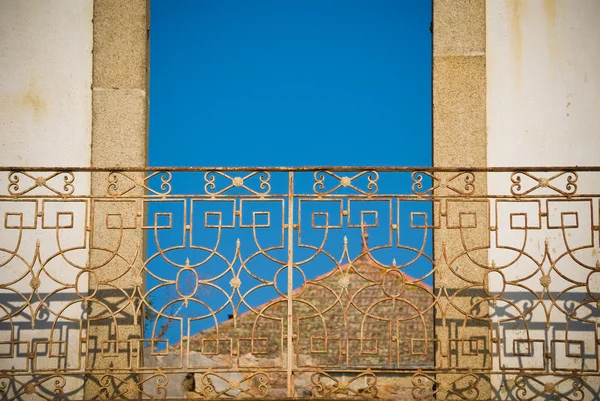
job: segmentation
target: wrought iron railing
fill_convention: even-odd
[[[343,168],[97,169],[2,168],[0,183],[0,388],[1,399],[190,398],[241,398],[550,399],[589,400],[599,398],[598,326],[600,313],[600,167],[452,169],[370,168]]]

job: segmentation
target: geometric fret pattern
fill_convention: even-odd
[[[483,169],[339,168],[118,169],[114,170],[19,168],[0,171],[0,392],[4,399],[189,398],[328,398],[584,400],[597,398],[600,385],[600,168]]]

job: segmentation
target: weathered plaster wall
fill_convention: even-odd
[[[488,139],[487,156],[489,166],[536,165],[597,165],[600,160],[598,153],[600,146],[600,3],[596,0],[533,0],[507,1],[487,0],[487,108]]]
[[[92,52],[92,0],[72,1],[50,0],[0,0],[0,152],[2,165],[35,166],[89,166],[91,155],[91,94]]]
[[[90,166],[91,155],[92,75],[92,0],[69,1],[55,0],[0,0],[0,166]],[[77,275],[88,261],[88,252],[83,244],[85,236],[85,202],[69,202],[1,201],[0,206],[0,264],[2,268],[0,283],[18,282],[8,285],[13,291],[2,290],[0,303],[3,307],[0,317],[0,341],[11,341],[11,334],[22,343],[12,347],[6,343],[2,345],[1,369],[25,369],[22,379],[27,386],[27,366],[34,362],[38,369],[58,367],[76,369],[81,364],[80,339],[82,326],[76,321],[82,317],[83,307],[73,287],[51,294],[63,286],[58,282],[76,284],[81,293],[87,292],[87,280],[85,274],[77,281]],[[19,292],[26,297],[31,295],[35,286],[33,277],[39,277],[39,298],[48,296],[33,328],[29,316],[40,304],[38,295],[31,298],[32,309],[24,311],[11,321],[6,319],[7,310],[16,310],[25,301],[17,296]],[[75,175],[73,195],[90,195],[89,174]],[[67,381],[63,391],[70,398],[82,398],[82,376]],[[30,177],[20,174],[12,175],[19,178],[19,192],[34,184],[34,178],[49,178],[49,172],[39,172]],[[45,185],[64,191],[64,178],[71,179],[67,174],[46,180]],[[9,190],[8,173],[3,172],[0,177],[0,193],[5,196]],[[56,195],[41,185],[28,194]],[[6,391],[23,391],[23,387],[9,386]],[[29,360],[27,353],[35,350],[35,360]],[[50,392],[54,385],[52,381],[47,383]],[[34,389],[41,392],[45,384]],[[27,348],[28,341],[35,348]],[[63,252],[60,257],[51,256]],[[66,357],[57,356],[66,352]]]
[[[147,0],[0,0],[0,166],[79,166],[83,167],[146,166],[148,25]],[[142,249],[142,215],[131,215],[131,210],[119,202],[96,204],[88,200],[67,201],[39,202],[11,201],[0,202],[1,221],[9,212],[8,224],[0,223],[0,239],[3,247],[17,253],[20,257],[11,259],[11,252],[0,251],[0,264],[4,264],[0,284],[26,275],[9,287],[28,296],[34,290],[30,275],[39,273],[43,266],[47,271],[39,275],[40,286],[37,290],[42,297],[61,287],[60,282],[76,286],[81,294],[87,294],[88,282],[106,302],[115,301],[110,293],[96,287],[98,277],[108,279],[118,276],[122,266],[110,263],[98,270],[103,264],[97,248],[119,242],[121,251],[131,262]],[[38,318],[35,329],[30,326],[29,313],[19,313],[21,320],[0,321],[1,341],[9,339],[12,331],[25,343],[34,337],[39,344],[34,362],[38,368],[60,366],[82,371],[82,352],[89,352],[88,368],[99,368],[112,361],[116,367],[124,366],[127,356],[103,360],[96,355],[106,340],[131,340],[140,336],[140,329],[131,319],[122,321],[115,339],[115,328],[99,320],[84,334],[78,332],[88,322],[80,298],[70,286],[47,299],[53,311],[59,310],[69,302],[76,301],[62,316],[78,319],[81,324],[60,324],[53,339],[67,342],[48,346],[49,326],[56,318],[52,312]],[[106,173],[75,173],[74,195],[106,196],[108,183]],[[37,185],[28,195],[56,195],[42,185],[63,189],[65,175],[43,181],[49,174],[42,171],[31,176],[19,175],[21,191],[32,184]],[[6,344],[1,345],[0,369],[14,366],[19,369],[29,364],[27,343],[12,348]],[[97,397],[99,389],[95,377],[90,377],[84,390],[82,381],[70,376],[63,390],[69,398]],[[134,227],[121,236],[117,230],[109,230],[103,224],[108,214],[115,216],[122,215],[127,222],[133,220]],[[1,296],[8,297],[2,303],[17,311],[23,300],[13,293],[2,291]],[[132,292],[131,275],[127,274],[118,281],[119,287]],[[9,185],[7,173],[0,177],[0,192],[7,195]],[[77,274],[89,266],[97,274]],[[85,344],[78,339],[87,337],[92,340]],[[50,393],[55,381],[47,381]],[[68,349],[66,358],[55,356],[64,352]],[[88,220],[90,211],[95,214],[94,220]],[[40,390],[35,383],[28,390]]]
[[[512,0],[508,1],[488,0],[486,13],[487,35],[487,166],[576,166],[600,164],[600,27],[600,3],[596,0]],[[585,286],[573,289],[566,295],[558,295],[574,284],[560,278],[558,271],[577,281],[585,282],[598,258],[598,232],[593,230],[593,215],[598,222],[598,200],[590,206],[588,202],[556,202],[497,204],[498,222],[492,215],[492,224],[498,227],[492,235],[492,244],[498,239],[498,247],[489,251],[489,262],[502,267],[518,254],[501,247],[522,248],[542,269],[533,278],[520,283],[543,295],[544,289],[540,277],[545,274],[550,280],[546,290],[557,300],[548,318],[540,304],[531,315],[527,330],[522,323],[503,324],[496,322],[501,340],[495,358],[495,369],[499,368],[499,355],[503,366],[541,367],[554,365],[559,368],[593,370],[598,353],[594,338],[595,325],[571,321],[558,308],[568,308],[568,300],[585,299]],[[522,256],[511,268],[503,269],[505,281],[521,278],[538,267]],[[488,187],[491,194],[510,194],[510,174],[489,174]],[[523,312],[534,297],[522,288],[508,285],[505,293]],[[578,176],[577,193],[599,193],[600,183],[597,179],[583,173]],[[515,357],[512,351],[514,339],[528,339],[539,341],[531,344],[531,356]],[[492,377],[494,386],[504,398],[514,386],[513,375]],[[551,343],[566,340],[583,340],[583,357],[569,357],[563,343]],[[596,379],[584,383],[584,399],[592,399],[600,385]],[[525,213],[513,218],[521,220],[515,226],[528,226],[528,231],[510,227],[510,213]],[[504,282],[498,274],[489,284],[492,291],[499,292]],[[501,303],[496,311],[518,315],[518,310]],[[566,190],[566,175],[550,182],[561,189]],[[540,195],[558,194],[548,188],[537,191]],[[556,377],[549,376],[544,380],[549,383],[559,382]],[[578,227],[566,228],[575,223],[575,216],[568,213],[577,213]],[[523,176],[525,186],[537,183]],[[521,344],[518,351],[527,353],[527,344]],[[553,304],[546,295],[544,303],[548,308]],[[540,173],[539,177],[552,177],[550,173]],[[568,250],[584,247],[574,252]],[[561,391],[568,388],[568,381]]]

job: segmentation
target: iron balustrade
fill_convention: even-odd
[[[0,389],[3,399],[232,398],[551,399],[585,400],[599,397],[598,326],[600,319],[600,167],[454,168],[342,167],[216,168],[35,168],[4,167],[0,176]]]

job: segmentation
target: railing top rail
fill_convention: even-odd
[[[600,165],[596,166],[513,166],[491,167],[436,167],[414,166],[149,166],[143,167],[121,166],[90,167],[40,166],[27,167],[23,166],[0,166],[0,171],[21,171],[94,172],[116,171],[129,172],[152,172],[156,171],[175,172],[201,172],[212,171],[235,172],[261,171],[284,172],[309,172],[326,170],[344,172],[370,170],[381,172],[412,172],[416,171],[429,172],[512,172],[522,171],[551,172],[573,171],[582,172],[600,172]]]

